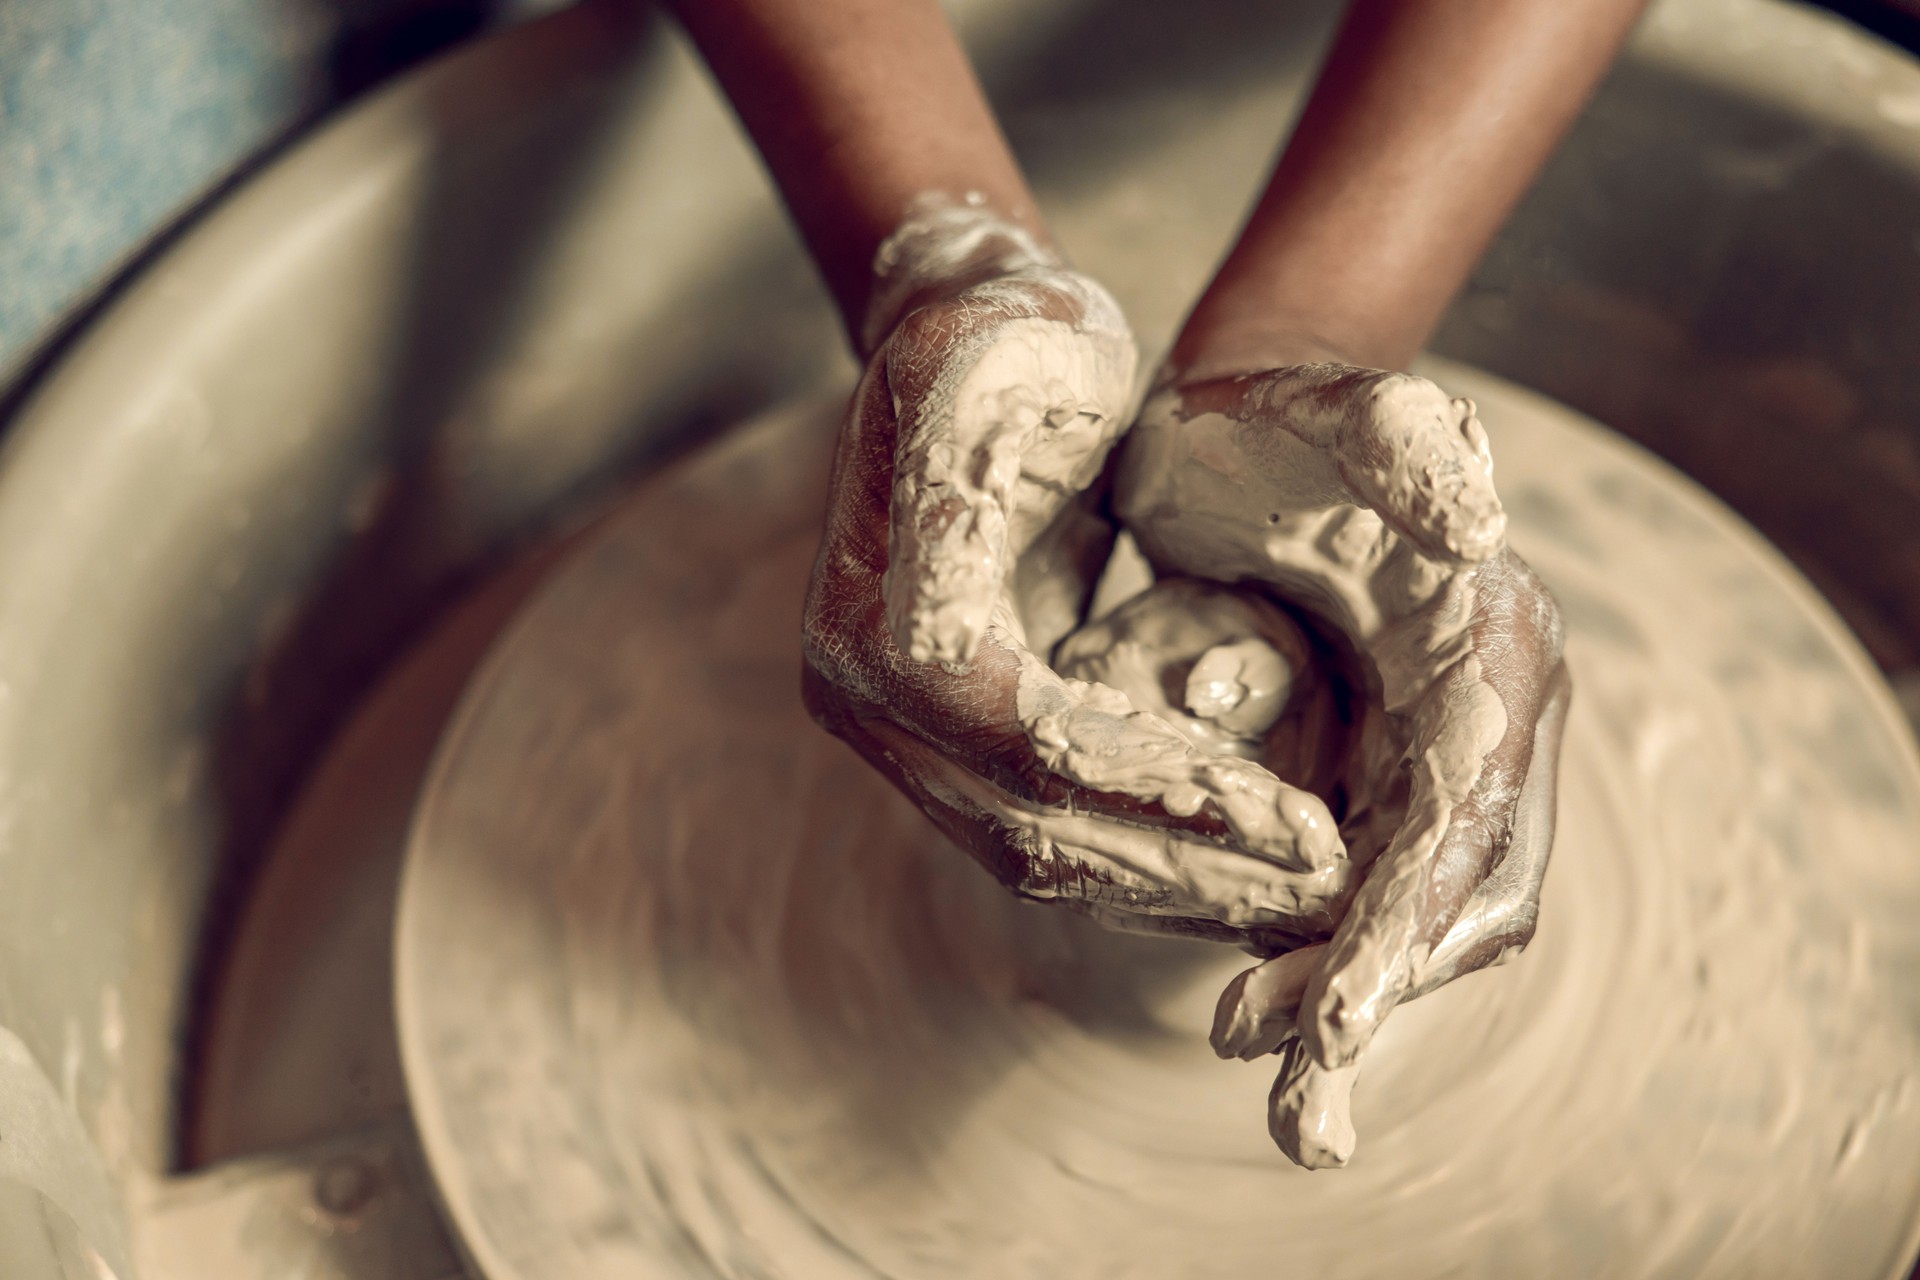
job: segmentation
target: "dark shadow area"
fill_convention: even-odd
[[[314,7],[331,18],[338,31],[328,57],[325,91],[330,103],[343,103],[494,25],[508,5],[492,0],[313,0]]]
[[[1888,3],[1884,0],[1800,0],[1811,7],[1823,9],[1848,20],[1875,36],[1902,47],[1912,53],[1920,54],[1920,8],[1910,8]]]
[[[297,144],[330,112],[510,17],[508,0],[313,0],[315,21],[337,32],[324,65],[315,69],[305,94],[306,104],[291,124],[157,228],[25,352],[0,386],[0,432],[11,425],[40,382],[60,363],[76,341],[141,275],[228,197]]]
[[[1573,406],[1660,454],[1713,491],[1786,551],[1839,609],[1883,666],[1893,671],[1920,664],[1920,541],[1911,514],[1920,508],[1920,364],[1920,262],[1911,237],[1920,184],[1856,142],[1657,69],[1620,67],[1490,252],[1436,337],[1436,351],[1484,366]]]

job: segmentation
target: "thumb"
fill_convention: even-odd
[[[1369,506],[1425,555],[1446,564],[1477,564],[1495,555],[1505,543],[1506,516],[1492,483],[1493,458],[1472,400],[1451,397],[1427,379],[1399,374],[1384,374],[1362,380],[1348,400],[1337,447],[1339,471],[1362,505]]]
[[[1133,378],[1134,348],[1127,333],[1030,313],[978,324],[983,300],[961,298],[959,323],[941,307],[914,314],[890,340],[886,360],[898,423],[885,594],[889,627],[899,648],[916,662],[964,663],[976,654],[1012,563],[1074,493],[1092,482],[1123,423]]]

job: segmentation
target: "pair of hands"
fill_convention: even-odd
[[[1422,379],[1318,361],[1196,377],[1172,370],[1133,421],[1134,342],[1113,300],[1013,230],[973,226],[956,254],[949,224],[904,241],[867,330],[871,354],[839,441],[825,536],[807,604],[805,694],[812,713],[916,801],[942,829],[1015,893],[1073,904],[1112,925],[1215,937],[1267,957],[1223,992],[1212,1039],[1222,1057],[1282,1056],[1268,1122],[1281,1149],[1309,1168],[1345,1163],[1355,1142],[1346,1111],[1358,1058],[1394,1005],[1515,952],[1530,939],[1551,839],[1556,755],[1568,691],[1552,597],[1506,546],[1484,438],[1471,409]],[[1124,435],[1112,503],[1158,571],[1253,583],[1311,616],[1357,655],[1366,695],[1351,782],[1333,808],[1244,760],[1210,756],[1149,718],[1097,702],[1036,722],[1035,704],[1080,696],[1045,665],[1054,644],[1081,621],[1115,533],[1088,494]],[[1142,751],[1173,768],[1180,785],[1120,785],[1082,764]]]

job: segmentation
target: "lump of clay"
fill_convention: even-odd
[[[1255,591],[1176,576],[1155,583],[1060,642],[1053,665],[1064,677],[1107,685],[1124,693],[1135,708],[1160,716],[1201,750],[1257,760],[1282,778],[1323,795],[1344,756],[1345,733],[1326,655],[1288,613]]]
[[[1284,656],[1263,638],[1252,636],[1212,647],[1195,660],[1186,680],[1185,701],[1188,712],[1233,740],[1255,745],[1277,722],[1291,692],[1292,668]]]

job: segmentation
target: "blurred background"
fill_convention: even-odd
[[[565,6],[565,0],[15,0],[0,9],[0,330],[0,409],[16,401],[36,370],[50,363],[60,343],[142,258],[226,189],[329,111],[423,60],[473,36]],[[1889,41],[1920,52],[1920,0],[1833,0],[1823,6]]]

